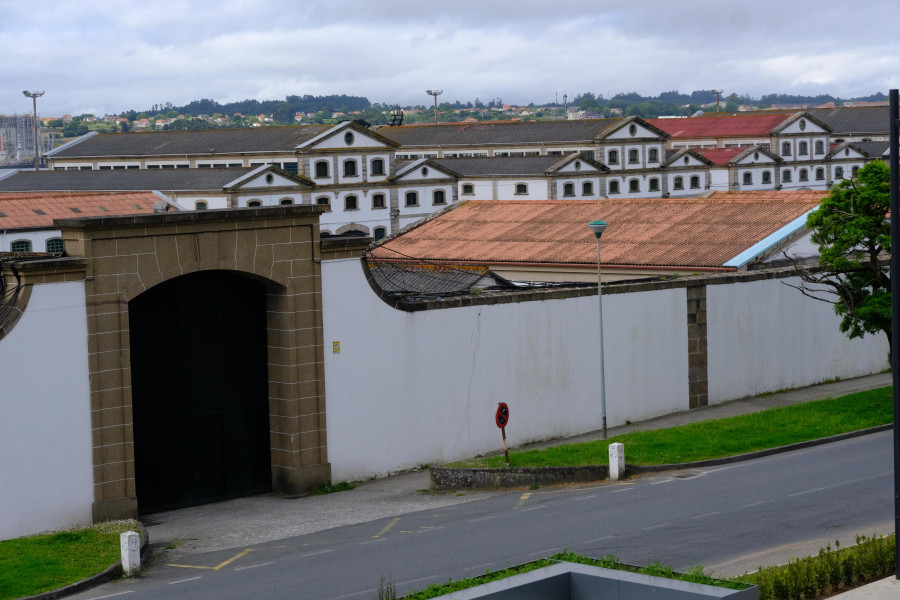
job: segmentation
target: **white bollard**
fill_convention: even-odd
[[[620,443],[614,443],[609,445],[609,479],[612,481],[618,481],[625,473],[624,445]]]
[[[126,576],[131,576],[137,573],[140,569],[141,564],[140,553],[140,534],[131,531],[120,534],[121,558],[123,571]]]

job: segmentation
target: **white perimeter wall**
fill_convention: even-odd
[[[784,283],[799,285],[799,278],[789,278],[707,286],[707,316],[709,398],[710,404],[776,390],[810,385],[837,377],[849,378],[881,371],[889,367],[887,338],[882,334],[851,340],[838,330],[839,320],[830,304],[805,297],[797,290]]]
[[[93,480],[85,291],[83,281],[35,285],[24,314],[7,336],[0,340],[0,468],[0,540],[42,531],[92,523]]]
[[[598,359],[599,349],[597,296],[423,311],[409,313],[388,307],[368,286],[359,259],[322,262],[325,347],[340,341],[340,354],[325,353],[329,461],[334,481],[359,479],[425,464],[456,460],[503,448],[500,432],[493,421],[497,402],[508,402],[511,414],[507,434],[510,445],[597,430],[601,424]],[[633,294],[604,295],[608,426],[682,410],[688,405],[686,299],[684,288]]]

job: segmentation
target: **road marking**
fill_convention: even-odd
[[[274,564],[274,561],[269,561],[271,562],[262,563],[254,565],[242,567],[238,567],[233,570],[237,571],[246,570],[268,565]]]
[[[720,514],[720,511],[716,511],[708,513],[699,515],[692,517],[692,519],[700,519],[713,516]]]
[[[197,576],[195,577],[190,578],[174,581],[168,582],[169,585],[179,584],[182,583],[202,579],[202,576]]]
[[[575,498],[574,497],[573,501],[582,501],[594,498],[596,497],[596,494],[591,494],[586,496]]]
[[[122,595],[130,593],[133,593],[133,590],[128,590],[130,591],[126,591],[107,595],[96,597],[92,600],[99,600],[104,598],[108,598]]]
[[[759,501],[753,503],[742,505],[741,508],[746,508],[764,504],[767,502],[765,501]]]
[[[386,539],[382,538],[381,539],[377,539],[365,541],[363,542],[359,542],[359,545],[363,545],[386,541],[384,540]]]
[[[624,492],[631,491],[635,489],[634,487],[623,487],[623,488],[612,491],[611,493],[619,493]]]
[[[671,524],[670,522],[665,522],[667,523],[663,523],[642,528],[644,531],[663,527],[667,526]]]
[[[531,493],[524,493],[520,498],[516,505],[512,509],[515,510],[519,509],[522,504],[531,496]]]
[[[246,549],[237,555],[233,557],[214,567],[204,566],[183,565],[177,564],[167,564],[171,567],[188,568],[212,570],[219,570],[238,559],[248,554],[254,550],[252,549]]]
[[[490,562],[463,569],[463,572],[470,571],[479,571],[488,567],[494,563]]]
[[[333,549],[326,549],[328,550],[324,550],[315,552],[304,553],[299,556],[303,557],[306,557],[324,554],[328,553],[333,552]]]
[[[833,488],[860,482],[863,481],[892,474],[894,471],[887,471],[879,473],[873,475],[852,480],[819,488],[791,494],[787,497],[793,497],[818,492]]]
[[[607,535],[607,536],[585,541],[584,543],[588,544],[610,539],[616,536],[612,535]]]
[[[407,585],[421,581],[438,579],[438,576],[431,575],[433,576],[428,576],[396,583],[397,586],[403,585]]]
[[[531,553],[530,553],[525,556],[545,556],[550,555],[558,551],[559,551],[559,547],[555,547],[549,549]]]
[[[416,533],[420,533],[432,531],[432,530],[443,529],[443,526],[421,526],[420,529],[415,532]]]
[[[526,512],[544,508],[547,506],[545,505],[539,505],[525,509],[523,509],[519,512]]]
[[[377,591],[377,588],[372,588],[358,592],[352,593],[330,598],[329,600],[344,600],[348,598],[352,598],[352,597],[364,595],[364,594],[369,595]]]
[[[650,485],[657,485],[671,483],[677,480],[673,478],[672,478],[664,480],[655,482],[651,482]]]
[[[374,538],[378,538],[386,533],[399,522],[400,518],[395,518],[389,522],[381,531],[372,537]]]

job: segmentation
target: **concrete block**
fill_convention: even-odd
[[[609,477],[610,481],[618,481],[625,473],[625,468],[624,445],[620,443],[614,443],[609,445]]]
[[[132,576],[139,572],[141,566],[140,547],[140,535],[136,532],[132,531],[128,531],[120,534],[121,559],[123,572],[127,576]]]

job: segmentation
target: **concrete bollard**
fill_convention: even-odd
[[[123,571],[126,576],[131,576],[137,573],[140,569],[141,564],[140,551],[140,534],[131,531],[120,534],[121,559]]]
[[[624,445],[620,443],[614,443],[609,445],[609,479],[612,481],[618,481],[625,473]]]

